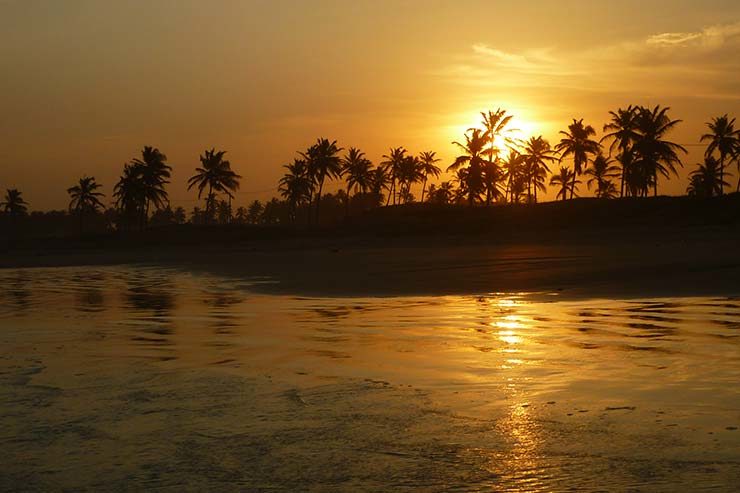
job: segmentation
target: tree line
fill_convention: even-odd
[[[232,202],[243,178],[233,171],[224,150],[208,149],[199,156],[200,164],[187,182],[188,190],[196,189],[204,207],[194,207],[189,218],[183,208],[171,208],[166,187],[170,182],[172,167],[159,149],[146,146],[138,157],[124,164],[122,174],[113,190],[113,206],[106,209],[100,187],[94,177],[84,176],[67,190],[70,197],[69,212],[77,216],[81,233],[86,217],[102,215],[110,228],[122,230],[134,228],[143,229],[149,224],[295,223],[319,224],[323,201],[336,217],[339,211],[348,216],[355,210],[416,202],[440,204],[495,205],[499,204],[536,203],[549,186],[555,187],[557,200],[569,200],[577,197],[583,183],[600,199],[657,196],[659,180],[670,179],[683,164],[681,156],[687,153],[685,147],[669,140],[669,135],[681,121],[670,117],[668,107],[630,106],[611,111],[600,140],[594,127],[577,118],[559,133],[559,141],[553,145],[543,135],[516,140],[511,124],[513,116],[501,109],[482,113],[481,126],[468,129],[461,140],[452,143],[460,153],[445,169],[453,179],[432,183],[441,176],[440,160],[433,150],[413,154],[404,147],[392,147],[376,165],[357,147],[341,148],[335,140],[321,138],[286,165],[277,189],[282,200],[275,198],[265,203],[258,201],[232,211]],[[690,172],[687,193],[692,196],[711,197],[725,194],[733,163],[738,171],[736,191],[740,191],[740,129],[735,129],[735,119],[723,114],[707,123],[708,131],[699,140],[707,145],[703,160]],[[19,189],[8,189],[0,205],[2,213],[15,217],[27,214],[27,205]],[[335,193],[325,193],[326,183],[343,179],[343,186]]]

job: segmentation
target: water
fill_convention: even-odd
[[[258,294],[263,279],[228,279],[168,269],[141,267],[0,270],[0,444],[5,456],[0,465],[0,490],[56,490],[407,491],[738,491],[740,471],[740,298],[676,298],[645,300],[563,300],[547,293],[502,293],[483,296],[337,299],[303,298]]]

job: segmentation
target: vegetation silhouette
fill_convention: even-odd
[[[102,186],[96,182],[94,177],[85,177],[80,178],[78,184],[67,189],[67,192],[70,196],[69,211],[77,214],[79,218],[79,226],[80,236],[83,232],[83,219],[86,213],[95,213],[100,209],[104,209],[104,205],[99,198],[104,197],[103,193],[98,191]]]
[[[206,199],[205,217],[207,223],[212,217],[216,205],[216,193],[223,193],[227,195],[229,199],[228,208],[228,215],[230,218],[231,200],[233,197],[233,193],[239,189],[241,176],[234,172],[229,161],[224,159],[226,151],[217,151],[213,148],[210,150],[206,150],[200,157],[201,167],[196,167],[196,174],[189,178],[188,183],[188,191],[197,185],[198,191],[199,200],[207,186],[208,192]]]
[[[715,118],[706,124],[711,132],[701,136],[700,141],[702,142],[709,141],[705,154],[706,157],[711,157],[716,151],[719,155],[719,195],[724,194],[724,186],[727,186],[724,180],[725,168],[728,157],[734,159],[738,167],[738,182],[736,191],[740,191],[740,159],[737,158],[740,153],[740,129],[734,129],[735,118],[730,119],[727,114]]]
[[[556,188],[556,202],[576,198],[582,179],[598,200],[658,195],[659,179],[676,177],[687,149],[669,138],[681,120],[672,118],[670,107],[629,105],[610,112],[600,140],[594,127],[577,118],[559,133],[560,140],[553,146],[542,135],[516,139],[512,137],[517,131],[509,126],[515,117],[504,110],[481,112],[480,126],[467,129],[463,140],[452,143],[461,152],[446,169],[448,175],[443,177],[436,151],[429,150],[415,154],[402,146],[390,148],[376,166],[358,146],[348,146],[346,151],[334,140],[319,138],[285,167],[277,186],[278,197],[266,201],[254,200],[232,209],[242,177],[233,170],[224,150],[207,149],[199,156],[200,164],[187,182],[187,190],[197,189],[204,206],[195,205],[188,214],[183,207],[171,208],[167,189],[172,171],[165,154],[155,147],[144,146],[139,157],[125,163],[119,180],[113,185],[112,206],[105,208],[100,184],[92,177],[85,176],[67,190],[71,200],[67,211],[28,214],[28,206],[18,189],[8,189],[0,206],[0,224],[15,228],[15,232],[37,230],[49,236],[64,236],[68,230],[68,216],[76,218],[77,235],[122,232],[132,233],[137,224],[140,231],[150,226],[197,225],[287,225],[316,228],[351,220],[353,216],[381,207],[425,203],[425,207],[462,205],[496,207],[508,204],[533,204],[540,201],[548,186]],[[698,139],[706,145],[704,161],[690,171],[687,195],[701,199],[724,195],[733,162],[740,169],[740,130],[735,128],[735,119],[725,114],[711,119],[707,126],[709,131]],[[327,193],[328,181],[341,181]],[[562,166],[552,174],[551,165],[557,161]],[[740,175],[736,189],[740,192]]]

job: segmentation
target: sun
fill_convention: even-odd
[[[500,155],[504,156],[508,154],[510,150],[517,148],[517,145],[533,136],[539,135],[538,130],[538,125],[532,120],[528,119],[519,111],[507,109],[507,115],[513,116],[503,133],[495,137],[494,142],[494,146],[500,150]],[[455,116],[455,121],[460,123],[449,126],[447,132],[449,133],[451,140],[464,142],[464,135],[469,129],[474,128],[484,130],[481,120],[481,116],[480,111],[470,111]]]

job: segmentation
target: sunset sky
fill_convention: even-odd
[[[192,208],[197,196],[184,188],[204,148],[225,148],[234,168],[244,177],[237,204],[273,196],[283,166],[320,136],[338,140],[343,147],[360,146],[376,164],[390,146],[404,146],[412,151],[436,150],[447,167],[456,151],[450,143],[479,120],[478,112],[501,107],[516,115],[515,126],[554,142],[573,117],[583,118],[600,132],[610,110],[631,104],[672,106],[671,116],[685,120],[671,138],[692,148],[681,179],[661,184],[661,193],[684,193],[688,171],[699,160],[704,148],[696,146],[706,121],[721,114],[740,115],[740,2],[734,0],[527,1],[354,1],[35,0],[0,0],[0,189],[19,187],[33,209],[65,208],[68,202],[65,190],[84,174],[95,176],[109,195],[123,165],[145,145],[160,147],[175,169],[170,193],[173,204]]]

